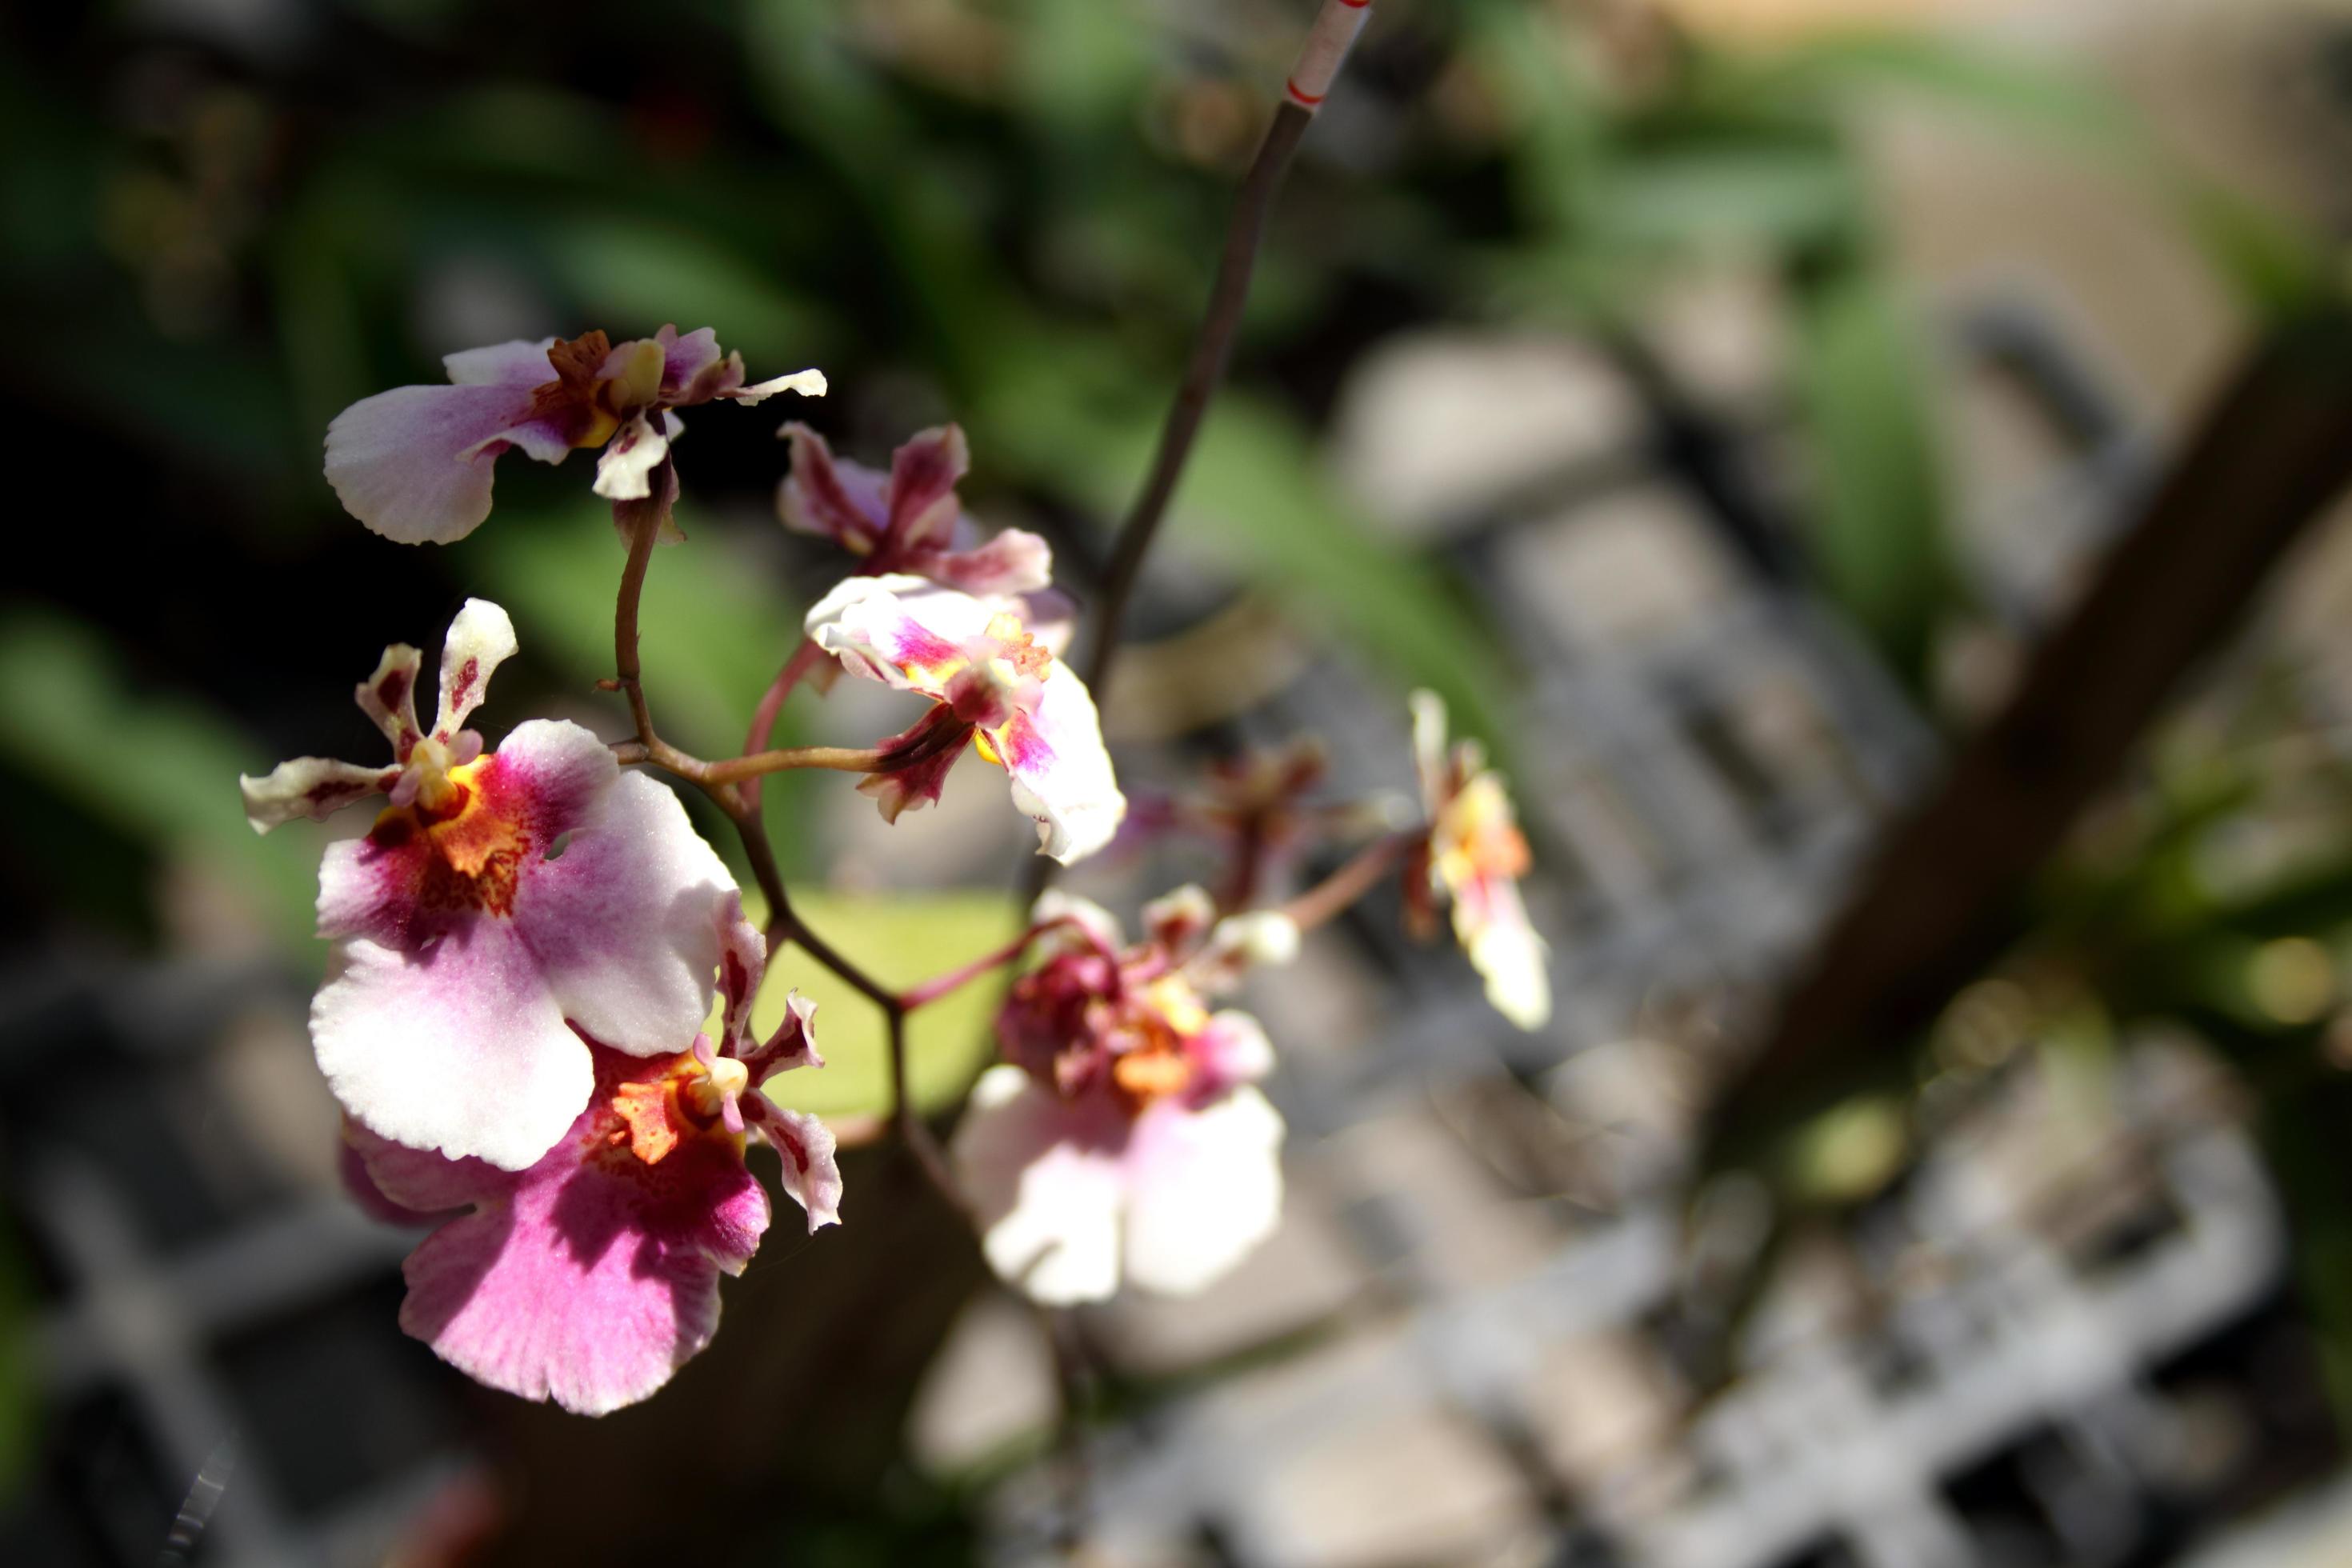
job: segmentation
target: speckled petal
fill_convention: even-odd
[[[652,474],[668,454],[669,445],[666,421],[656,422],[641,411],[625,421],[609,440],[599,460],[593,490],[598,495],[614,500],[642,500],[652,495]]]
[[[843,1185],[836,1161],[835,1134],[821,1120],[811,1114],[782,1108],[757,1095],[747,1098],[744,1106],[749,1122],[780,1155],[782,1188],[804,1209],[809,1234],[839,1222]]]
[[[423,735],[416,715],[415,701],[416,680],[423,665],[419,650],[404,643],[387,646],[374,672],[354,689],[354,701],[386,737],[396,759],[404,763]]]
[[[488,601],[468,598],[451,625],[444,643],[441,660],[439,710],[434,731],[436,738],[447,744],[480,702],[493,672],[519,648],[511,621],[504,608]]]
[[[343,807],[389,790],[399,779],[400,768],[372,768],[330,759],[300,758],[281,763],[264,777],[240,775],[239,782],[247,822],[257,834],[299,816],[320,820]]]
[[[909,574],[892,574],[877,577],[852,577],[838,584],[808,612],[806,634],[852,672],[938,699],[943,698],[947,680],[968,662],[964,645],[984,633],[996,610],[978,600]]]

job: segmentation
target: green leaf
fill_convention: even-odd
[[[702,755],[740,744],[742,726],[799,638],[800,617],[779,591],[763,586],[759,573],[747,570],[722,529],[699,523],[682,509],[687,542],[656,550],[640,602],[640,647],[652,709],[665,737]],[[614,602],[625,553],[602,502],[543,514],[501,510],[496,523],[465,542],[466,568],[483,594],[509,608],[524,648],[563,668],[583,691],[614,668]]]
[[[1827,143],[1776,143],[1753,139],[1633,153],[1611,160],[1598,181],[1591,209],[1592,238],[1622,246],[1678,248],[1752,240],[1781,246],[1807,246],[1848,234],[1861,224],[1865,194],[1849,153]]]
[[[604,220],[583,219],[562,225],[550,234],[546,259],[551,268],[576,294],[592,319],[654,324],[668,321],[688,331],[704,326],[717,327],[722,346],[742,352],[755,380],[803,368],[819,354],[828,334],[819,311],[776,285],[747,258],[682,226],[617,217]]]
[[[1913,324],[1885,279],[1867,273],[1836,275],[1816,287],[1801,310],[1797,375],[1820,497],[1812,544],[1829,590],[1900,668],[1916,679],[1923,674],[1929,638],[1948,590],[1943,486],[1925,384],[1926,370]]]
[[[1751,77],[1751,88],[1774,101],[1815,100],[1864,89],[1892,88],[1938,97],[1959,107],[1984,113],[1999,122],[2119,151],[2141,142],[2145,131],[2128,101],[2090,76],[2037,58],[1908,31],[1866,32],[1821,37],[1769,60]]]
[[[794,894],[794,909],[821,937],[877,980],[901,989],[968,963],[1011,941],[1021,926],[1011,897],[996,893],[949,892],[865,897],[810,892]],[[778,1103],[831,1117],[887,1112],[890,1092],[887,1036],[879,1010],[800,949],[790,948],[782,956],[755,1008],[754,1025],[762,1038],[782,1022],[787,991],[796,989],[817,1003],[814,1028],[825,1068],[789,1072],[771,1080],[768,1089]],[[909,1088],[917,1105],[929,1112],[948,1105],[976,1076],[992,1051],[991,1019],[1003,991],[1001,976],[984,976],[914,1013],[908,1020]]]
[[[801,607],[746,563],[726,529],[699,522],[682,510],[687,542],[656,550],[640,600],[640,649],[649,705],[662,736],[692,753],[712,757],[736,754],[756,705],[801,637]],[[555,665],[584,696],[614,669],[614,601],[624,555],[603,502],[544,513],[502,510],[498,523],[465,542],[474,582],[514,616],[522,646],[531,656]],[[808,844],[795,827],[813,819],[811,803],[834,777],[803,770],[772,775],[761,793],[777,854],[788,875],[805,869]],[[787,705],[772,737],[780,747],[805,743],[803,706]],[[734,834],[706,819],[719,850],[743,873]],[[688,787],[689,810],[700,805]]]
[[[2253,199],[2211,183],[2170,152],[2137,107],[2110,88],[2082,73],[2038,60],[1914,34],[1861,35],[1815,43],[1776,60],[1756,78],[1753,85],[1770,97],[1831,98],[1860,89],[1894,88],[1936,96],[2004,127],[2065,142],[2141,184],[2179,220],[2185,232],[2248,308],[2273,320],[2289,319],[2320,301],[2340,299],[2341,286],[2325,237]]]
[[[290,826],[262,838],[246,824],[236,782],[239,773],[265,773],[277,761],[191,700],[134,693],[98,632],[47,610],[19,610],[0,623],[0,685],[12,694],[0,707],[0,760],[54,790],[137,843],[205,861],[226,884],[251,889],[258,910],[296,946],[306,946],[312,929],[320,831]]]

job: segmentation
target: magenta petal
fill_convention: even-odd
[[[494,461],[516,426],[528,421],[533,402],[530,389],[509,385],[404,386],[380,394],[348,407],[331,423],[326,440],[325,475],[347,510],[373,531],[402,542],[447,542],[463,538],[479,525],[490,510]]]
[[[361,1211],[381,1224],[404,1227],[415,1227],[430,1224],[447,1211],[413,1208],[391,1199],[373,1175],[362,1153],[347,1141],[341,1145],[338,1155],[338,1174],[347,1194]]]
[[[362,1123],[347,1117],[342,1129],[343,1148],[358,1163],[368,1188],[383,1205],[413,1216],[440,1216],[507,1191],[525,1177],[520,1173],[503,1171],[478,1159],[453,1160],[437,1153],[417,1150],[383,1137]]]
[[[485,809],[522,826],[534,857],[542,856],[572,831],[589,825],[603,807],[603,796],[621,775],[609,749],[582,726],[562,721],[533,720],[518,726],[474,778],[474,785],[486,794]],[[330,844],[321,863],[318,934],[331,941],[362,937],[391,946],[415,948],[472,915],[421,909],[415,894],[434,851],[423,836],[412,835],[385,843],[372,837]],[[532,858],[520,869],[529,874],[540,862]]]
[[[529,1399],[550,1399],[578,1414],[601,1415],[648,1396],[709,1341],[719,1318],[719,1273],[740,1273],[769,1224],[767,1199],[730,1143],[691,1141],[650,1168],[605,1141],[603,1106],[584,1111],[558,1144],[527,1172],[477,1193],[478,1212],[451,1222],[422,1244],[403,1267],[411,1289],[400,1313],[402,1327],[477,1380]]]
[[[960,426],[950,425],[922,431],[894,451],[888,489],[887,541],[896,550],[909,551],[947,542],[961,510],[954,489],[970,466],[968,445]]]
[[[698,1247],[670,1245],[637,1225],[623,1184],[583,1170],[567,1184],[543,1183],[519,1193],[513,1201],[452,1222],[422,1243],[403,1267],[410,1289],[400,1313],[401,1327],[484,1384],[583,1415],[604,1415],[651,1395],[709,1342],[719,1321],[719,1262]]]
[[[824,437],[803,424],[793,422],[783,428],[791,442],[791,470],[779,493],[783,524],[793,531],[829,538],[856,555],[869,555],[879,542],[886,518],[886,477],[863,466],[835,459]]]
[[[910,553],[904,559],[905,569],[975,595],[1020,595],[1044,589],[1050,584],[1052,556],[1050,547],[1043,538],[1022,530],[1005,530],[976,547],[954,550],[926,548]]]
[[[715,330],[708,327],[679,335],[673,325],[667,325],[656,334],[656,341],[662,344],[666,357],[661,384],[666,395],[682,393],[710,369],[720,364],[725,358],[718,343]],[[690,401],[702,401],[711,394],[705,390]]]

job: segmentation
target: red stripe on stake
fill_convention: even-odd
[[[1322,103],[1369,15],[1370,0],[1326,0],[1304,44],[1287,85],[1289,98],[1311,112]]]

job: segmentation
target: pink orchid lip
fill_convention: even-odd
[[[687,1049],[632,1056],[573,1028],[590,1069],[583,1101],[556,1139],[529,1165],[503,1170],[479,1158],[455,1159],[391,1141],[358,1117],[346,1119],[346,1142],[357,1159],[345,1176],[369,1211],[400,1223],[439,1224],[403,1265],[409,1289],[399,1317],[403,1329],[481,1384],[587,1415],[602,1415],[650,1396],[711,1340],[719,1321],[719,1277],[744,1271],[771,1221],[770,1203],[745,1160],[751,1132],[778,1152],[783,1189],[805,1210],[810,1233],[840,1221],[841,1184],[833,1133],[816,1117],[779,1108],[756,1090],[774,1072],[821,1064],[811,1032],[814,1005],[788,994],[785,1021],[765,1045],[752,1047],[751,1008],[765,971],[765,942],[731,892],[715,911],[714,968],[723,1011],[718,1041],[698,1030]]]

